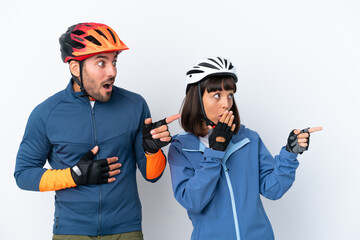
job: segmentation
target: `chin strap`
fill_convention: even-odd
[[[80,79],[72,74],[72,79],[79,85],[80,89],[83,94],[83,95],[80,96],[83,97],[91,97],[86,91],[83,84],[83,61],[77,61],[79,62],[80,78]]]
[[[204,119],[203,119],[206,123],[206,125],[210,125],[213,128],[217,127],[215,126],[217,125],[212,122],[212,121],[207,118],[204,108],[203,104],[201,91],[200,82],[198,84],[198,94],[200,102],[200,105],[202,113]]]

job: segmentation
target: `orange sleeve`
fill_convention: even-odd
[[[50,169],[43,173],[39,186],[39,190],[42,192],[47,191],[54,191],[63,189],[77,186],[74,181],[71,175],[70,168],[65,168],[67,169],[59,170],[52,170]]]
[[[156,154],[152,155],[145,154],[147,159],[146,170],[146,178],[149,179],[154,179],[160,176],[164,170],[166,165],[166,159],[162,151],[160,149]]]

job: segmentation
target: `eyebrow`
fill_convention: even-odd
[[[109,60],[110,58],[106,56],[102,55],[97,55],[95,59],[105,59]],[[113,60],[117,60],[117,56],[115,56]]]
[[[100,55],[97,55],[95,59],[103,58],[106,59],[110,59],[106,56]]]

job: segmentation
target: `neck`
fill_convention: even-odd
[[[79,92],[80,90],[80,86],[74,81],[72,81],[72,85],[74,93],[75,92]]]
[[[73,80],[72,79],[72,83],[73,91],[76,92],[80,92],[81,90],[79,85]],[[88,97],[90,101],[94,99],[92,97]]]
[[[206,136],[208,134],[209,128],[205,121],[201,122],[203,123],[203,130]]]

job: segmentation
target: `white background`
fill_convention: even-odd
[[[119,55],[117,85],[139,93],[148,101],[154,120],[177,113],[184,97],[186,72],[196,59],[217,54],[231,59],[238,70],[239,82],[236,97],[243,124],[259,133],[273,155],[277,154],[286,141],[291,129],[312,126],[322,126],[324,131],[312,135],[310,151],[299,157],[300,164],[294,185],[284,197],[277,201],[264,200],[264,204],[273,226],[276,238],[281,240],[360,239],[359,137],[360,37],[360,2],[356,0],[313,0],[293,1],[289,0],[217,1],[213,0],[201,1],[190,0],[174,1],[165,0],[69,1],[10,1],[0,0],[0,35],[1,111],[0,124],[1,168],[0,227],[1,239],[51,239],[54,207],[52,192],[44,193],[23,191],[17,188],[13,176],[16,156],[28,116],[35,106],[67,85],[70,77],[68,66],[61,62],[58,38],[72,24],[89,21],[106,23],[114,29],[130,49]],[[192,227],[184,209],[173,199],[168,165],[163,176],[156,184],[147,183],[138,175],[138,184],[143,206],[143,229],[146,240],[160,240],[164,239],[181,240],[190,238]],[[176,121],[169,127],[174,135],[182,130]]]

